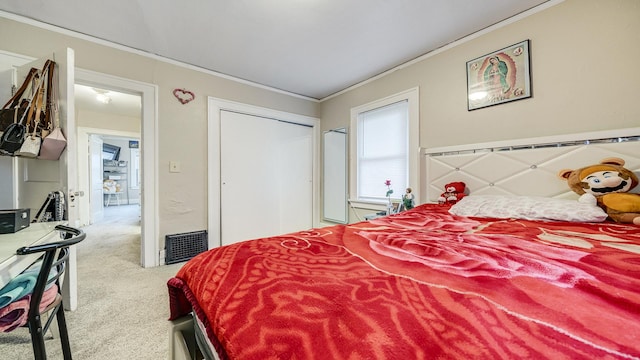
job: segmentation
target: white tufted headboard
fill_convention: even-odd
[[[570,190],[566,182],[557,176],[561,169],[574,169],[597,163],[606,157],[620,157],[626,161],[625,167],[635,172],[640,178],[640,128],[625,129],[506,141],[426,149],[422,153],[426,162],[426,198],[428,202],[434,202],[444,190],[445,184],[456,181],[466,182],[468,194],[485,194],[524,195],[574,199],[579,197]],[[640,193],[640,185],[632,191]]]

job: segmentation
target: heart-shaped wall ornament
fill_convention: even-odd
[[[173,89],[173,94],[182,104],[186,104],[195,99],[195,95],[193,92],[183,89]]]

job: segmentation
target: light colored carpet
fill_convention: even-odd
[[[77,245],[78,263],[78,310],[65,313],[72,351],[74,359],[91,360],[126,359],[155,360],[168,358],[169,337],[167,280],[175,274],[183,263],[145,269],[140,266],[140,240],[139,205],[106,207],[105,220],[82,229],[88,234],[85,240]],[[28,329],[21,328],[11,333],[0,334],[0,359],[29,359],[33,357]],[[46,338],[46,348],[49,359],[63,359],[58,336],[52,339],[49,333]]]

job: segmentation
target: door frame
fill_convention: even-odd
[[[140,258],[141,264],[144,268],[157,266],[163,263],[160,257],[158,232],[158,212],[157,205],[159,196],[157,183],[158,175],[158,160],[156,155],[158,151],[158,127],[157,104],[158,85],[146,83],[88,70],[76,68],[75,77],[75,83],[102,88],[108,88],[123,92],[139,94],[142,98],[141,142],[142,168],[141,211],[141,253]]]
[[[91,134],[87,134],[87,154],[85,164],[87,164],[87,169],[86,173],[88,176],[79,178],[79,182],[80,188],[86,188],[88,196],[88,211],[80,211],[80,223],[93,224],[104,219],[104,170],[102,158],[102,153],[104,141],[101,135]],[[78,128],[78,140],[80,144],[83,137],[82,128]],[[83,169],[79,166],[84,162],[79,161],[78,169],[79,175],[84,173]],[[79,159],[82,159],[82,152],[84,147],[79,147]],[[95,195],[97,190],[100,195]]]
[[[207,185],[208,195],[207,201],[208,219],[208,249],[221,246],[221,179],[220,158],[221,154],[220,143],[221,133],[220,129],[221,121],[221,110],[229,111],[262,117],[269,118],[307,125],[313,127],[312,183],[312,217],[313,227],[318,226],[319,220],[319,172],[320,122],[318,118],[246,104],[213,97],[208,97],[208,127],[207,131],[208,145],[207,153],[208,179]]]

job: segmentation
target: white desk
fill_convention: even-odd
[[[0,289],[6,285],[11,279],[18,275],[30,266],[41,254],[19,255],[15,254],[17,249],[24,246],[31,246],[60,240],[60,232],[54,229],[58,225],[65,225],[67,222],[61,221],[59,222],[51,222],[31,223],[29,227],[12,234],[0,234]],[[77,306],[77,285],[75,245],[70,248],[70,254],[67,269],[63,280],[66,284],[63,288],[63,295],[66,310],[74,310]]]

